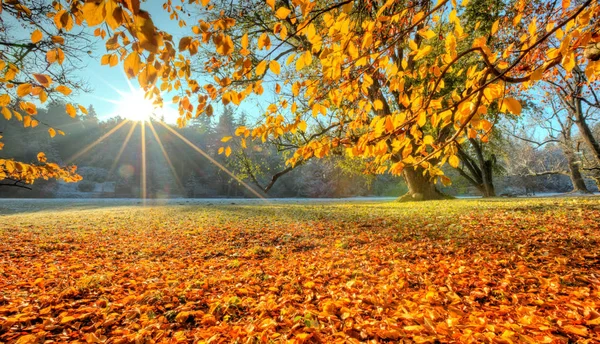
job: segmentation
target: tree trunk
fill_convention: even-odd
[[[578,128],[581,135],[591,151],[598,164],[600,164],[600,145],[594,136],[586,121],[583,111],[581,102],[580,98],[575,101],[575,122]]]
[[[595,182],[598,189],[600,190],[600,177],[598,176],[594,176],[591,178],[593,178]]]
[[[566,148],[564,152],[567,159],[570,174],[569,175],[573,185],[573,192],[577,192],[590,193],[585,184],[584,179],[581,173],[578,161],[576,160],[575,155],[573,151]]]
[[[496,162],[496,158],[493,154],[489,159],[485,159],[482,146],[475,140],[471,138],[470,143],[474,150],[478,160],[473,159],[461,146],[458,146],[458,154],[463,164],[467,169],[471,175],[461,168],[457,168],[460,174],[480,191],[483,197],[496,197],[495,190],[493,183],[493,167]]]
[[[414,168],[410,167],[406,167],[403,171],[403,176],[408,187],[408,192],[397,200],[402,201],[413,201],[432,200],[447,199],[448,197],[439,191],[429,179],[427,175],[423,175],[424,169],[421,167]]]

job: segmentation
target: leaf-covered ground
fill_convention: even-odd
[[[137,342],[208,342],[212,343],[297,342],[484,342],[501,343],[600,342],[600,198],[576,198],[499,201],[450,201],[415,204],[378,203],[352,203],[186,206],[182,205],[48,209],[0,216],[0,342],[19,343],[79,341],[114,343]]]

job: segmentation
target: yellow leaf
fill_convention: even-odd
[[[383,109],[383,102],[380,100],[378,99],[374,101],[373,105],[375,110],[379,110]]]
[[[276,75],[279,75],[280,73],[280,66],[278,62],[274,60],[271,60],[269,63],[269,67],[270,71]]]
[[[33,44],[37,43],[42,40],[43,36],[43,35],[41,31],[36,29],[31,35],[31,40]]]
[[[218,153],[219,155],[223,153],[224,151],[224,147],[220,147],[218,151]]]
[[[110,1],[106,2],[105,9],[106,14],[105,21],[108,26],[113,30],[117,29],[120,25],[124,22],[123,11],[122,7],[118,6],[117,1]]]
[[[296,338],[297,338],[302,341],[305,341],[312,335],[308,333],[301,333],[297,335],[296,334]]]
[[[248,38],[248,34],[246,32],[241,39],[241,44],[243,49],[247,49],[248,47],[249,42]]]
[[[304,121],[300,121],[298,124],[298,129],[299,129],[304,132],[306,132],[307,127],[307,123]]]
[[[16,340],[15,344],[32,344],[40,342],[36,335],[32,334],[28,334],[20,337]]]
[[[285,40],[288,36],[288,31],[286,27],[285,26],[281,26],[280,34],[280,38],[281,40]]]
[[[505,98],[502,103],[501,110],[503,112],[509,112],[516,115],[520,115],[522,108],[520,102],[513,98]]]
[[[32,88],[31,84],[27,83],[26,84],[22,84],[17,87],[17,94],[19,97],[23,97],[30,94],[32,90]]]
[[[516,24],[519,24],[522,18],[522,14],[518,14],[513,20],[513,25],[516,26],[518,25]]]
[[[497,20],[493,23],[491,31],[491,35],[495,35],[497,32],[499,28],[499,20]]]
[[[88,26],[95,26],[100,24],[104,21],[106,14],[104,10],[105,8],[105,1],[100,2],[92,1],[86,1],[82,9],[83,15],[83,19],[87,21]]]
[[[306,31],[306,37],[310,40],[312,40],[316,35],[316,27],[311,23],[308,27]]]
[[[219,42],[217,45],[217,52],[222,55],[230,55],[234,52],[234,47],[233,42],[230,36],[226,35],[224,35],[224,36]]]
[[[281,7],[276,11],[275,16],[278,18],[282,20],[288,17],[288,16],[291,12],[291,10],[285,7]]]
[[[0,96],[0,106],[7,106],[10,102],[10,96],[7,94],[3,94],[1,95]]]
[[[586,327],[582,326],[569,325],[565,325],[562,329],[567,332],[581,336],[587,336],[588,334],[588,330]]]
[[[424,57],[428,55],[432,50],[432,47],[430,46],[425,46],[417,51],[417,53],[414,58],[415,61],[419,60]]]
[[[304,65],[306,66],[310,66],[312,62],[313,57],[311,52],[310,51],[306,51],[303,55],[302,57],[304,60]]]
[[[571,72],[575,66],[576,64],[576,58],[573,52],[570,53],[565,55],[563,58],[561,63],[563,67],[564,67],[566,71]]]
[[[110,57],[109,63],[110,67],[113,67],[118,64],[118,56],[114,54],[113,53]]]
[[[436,35],[432,30],[428,30],[423,32],[419,31],[418,33],[420,36],[426,39],[430,39],[436,37]]]
[[[247,130],[245,126],[241,126],[236,129],[235,134],[236,136],[240,136],[244,134],[246,131]]]
[[[46,155],[42,152],[39,152],[37,156],[38,161],[43,163],[47,161]]]
[[[230,156],[232,151],[231,149],[232,148],[228,146],[225,150],[225,154],[227,158],[228,157]]]
[[[63,50],[59,48],[54,48],[56,49],[49,50],[46,54],[46,58],[48,63],[52,63],[57,62],[60,64],[62,64],[65,58],[64,52]]]
[[[75,107],[71,104],[66,104],[66,109],[67,115],[68,113],[70,117],[75,118],[77,114],[76,111]]]
[[[430,145],[432,145],[434,142],[434,138],[430,135],[428,135],[423,138],[423,144]]]
[[[222,142],[227,142],[232,139],[232,136],[226,136],[222,138],[221,141]]]
[[[60,44],[64,44],[64,37],[58,36],[52,36],[51,39],[53,43]]]
[[[27,112],[28,114],[33,115],[37,114],[37,109],[36,105],[30,102],[21,102],[20,101],[19,106],[22,110]]]
[[[413,51],[417,51],[418,49],[418,45],[411,39],[409,39],[409,48]]]
[[[257,76],[260,76],[264,74],[266,70],[267,65],[266,61],[263,60],[257,65],[255,71]]]
[[[134,51],[129,54],[124,61],[123,65],[125,72],[125,73],[129,78],[133,78],[134,77],[139,73],[140,69],[140,58],[137,52]]]
[[[71,93],[72,92],[71,89],[66,86],[62,85],[59,85],[59,86],[55,88],[55,90],[61,93],[66,96],[69,96]]]
[[[62,318],[60,322],[62,324],[66,324],[75,320],[75,317],[71,316],[66,316]]]
[[[192,41],[192,38],[190,37],[184,37],[180,39],[178,49],[180,52],[186,50]]]
[[[449,163],[452,167],[457,168],[459,165],[460,160],[459,159],[456,155],[451,155],[448,160]]]
[[[6,120],[10,120],[12,117],[11,110],[6,107],[2,107],[2,109],[1,111],[3,115]]]
[[[274,10],[275,6],[275,0],[266,0],[267,5],[273,10]]]
[[[293,61],[296,56],[296,54],[291,54],[286,60],[286,66],[289,66]]]
[[[262,33],[258,40],[258,49],[261,50],[264,48],[269,49],[270,47],[270,39],[267,33]]]

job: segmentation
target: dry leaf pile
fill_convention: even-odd
[[[470,342],[511,343],[600,342],[600,199],[578,199],[425,202],[421,204],[368,203],[336,204],[301,204],[125,207],[47,210],[2,216],[0,227],[0,342],[32,343],[74,341],[97,343],[207,342],[216,343],[290,342],[294,343],[415,342],[421,343]]]

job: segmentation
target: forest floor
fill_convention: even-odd
[[[501,343],[600,342],[600,197],[495,200],[460,200],[401,204],[393,202],[234,204],[123,206],[59,206],[0,216],[0,342],[86,341],[90,343],[163,342],[251,343],[256,342],[488,342]]]

